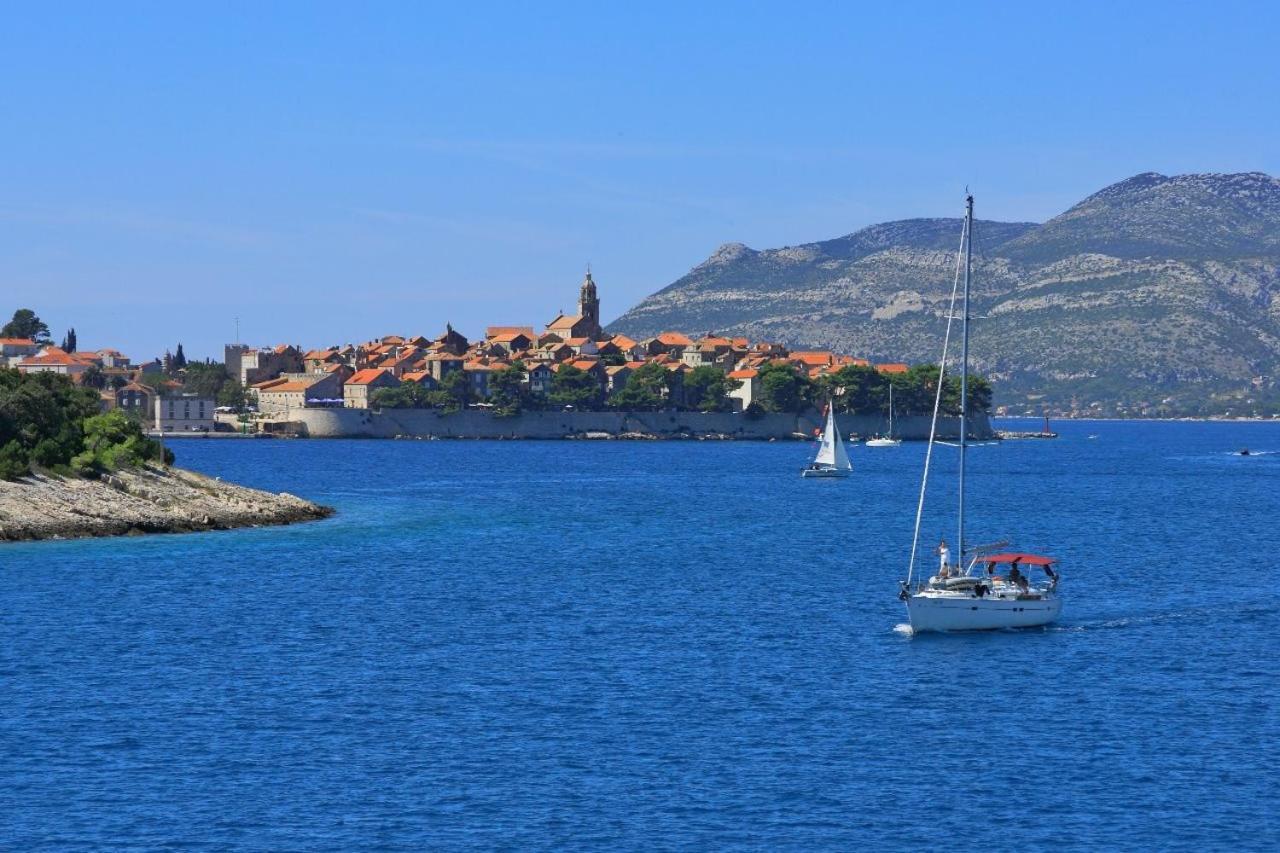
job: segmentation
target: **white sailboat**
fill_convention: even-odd
[[[1034,554],[1009,552],[1002,545],[965,547],[965,472],[968,423],[969,301],[972,265],[973,197],[966,197],[966,214],[942,355],[929,444],[927,448],[907,578],[900,585],[899,598],[906,603],[912,632],[982,630],[1041,626],[1056,620],[1063,604],[1058,591],[1059,576],[1054,558]],[[935,441],[962,260],[963,284],[960,432],[957,525],[958,535],[954,562],[945,541],[937,548],[940,559],[937,573],[912,587],[931,457]],[[1027,576],[1023,568],[1034,575],[1042,569],[1044,578]]]
[[[852,467],[845,447],[835,422],[834,406],[829,403],[825,428],[822,434],[819,450],[813,462],[802,471],[802,477],[808,478],[817,477],[846,477],[851,473]]]
[[[901,440],[895,437],[893,421],[894,414],[893,403],[893,387],[891,383],[889,386],[889,422],[887,435],[874,437],[866,441],[866,447],[896,447],[901,445]]]

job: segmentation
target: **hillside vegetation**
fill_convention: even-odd
[[[172,462],[172,456],[144,434],[139,423],[118,411],[99,413],[99,396],[94,390],[75,385],[67,377],[47,372],[28,374],[5,368],[0,370],[0,479],[10,480],[30,474],[34,467],[55,473],[91,477],[105,472],[137,467],[151,461]]]
[[[1169,176],[1146,173],[1107,187],[1042,225],[979,220],[975,225],[974,368],[994,382],[998,404],[1113,413],[1167,414],[1280,410],[1275,378],[1280,372],[1280,180],[1261,173]],[[738,335],[809,348],[827,348],[880,361],[925,362],[938,356],[961,229],[960,219],[915,219],[876,225],[837,239],[759,252],[740,244],[726,244],[682,278],[639,303],[609,327],[638,339],[668,329]]]

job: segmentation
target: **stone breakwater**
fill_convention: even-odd
[[[228,483],[186,470],[149,467],[110,474],[96,480],[35,475],[16,481],[0,482],[0,541],[95,537],[149,533],[175,533],[294,523],[327,517],[334,511],[286,493],[275,494]]]

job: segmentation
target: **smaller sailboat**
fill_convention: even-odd
[[[901,440],[894,435],[894,426],[893,387],[891,383],[889,386],[889,416],[888,433],[884,436],[877,436],[867,440],[866,447],[897,447],[901,445]]]
[[[835,421],[834,406],[828,403],[826,425],[821,437],[819,450],[813,462],[802,471],[802,477],[808,478],[821,477],[827,478],[846,477],[851,473],[852,467],[844,444]]]

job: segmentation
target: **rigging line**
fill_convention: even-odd
[[[959,250],[957,255],[942,354],[939,364],[939,372],[932,420],[918,502],[906,584],[909,588],[912,579],[917,555],[921,523],[933,448],[935,444],[937,423],[940,410],[940,404],[945,378],[945,369],[960,279],[965,240],[969,229],[969,223],[967,215],[962,230]]]

